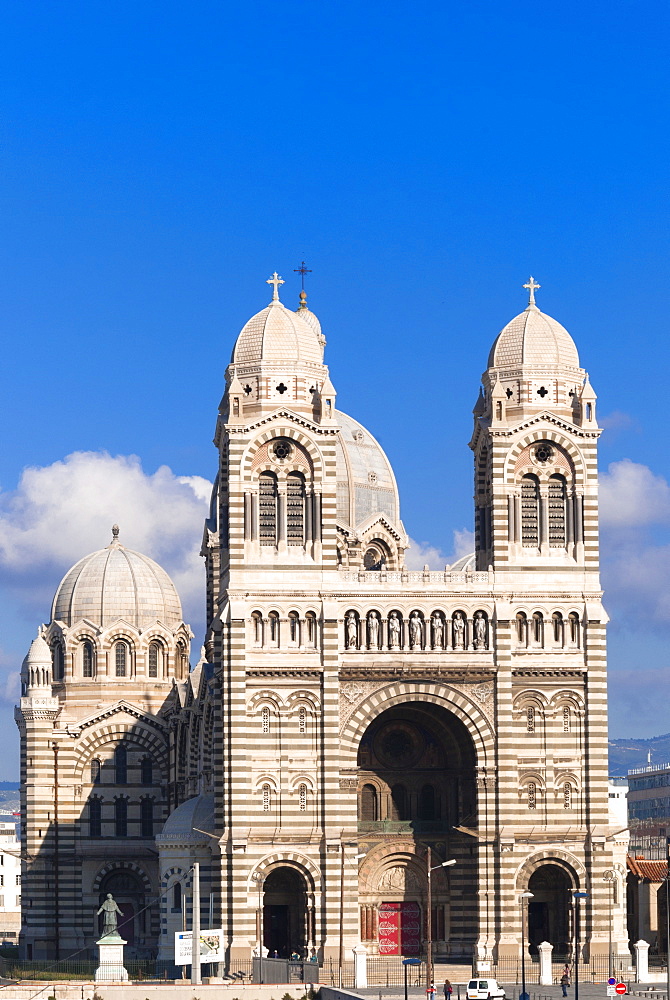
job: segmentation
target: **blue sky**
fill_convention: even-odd
[[[239,327],[269,299],[265,279],[275,268],[284,275],[283,301],[297,303],[299,284],[291,270],[307,259],[310,303],[322,320],[338,402],[377,434],[397,470],[406,530],[439,561],[454,554],[454,534],[471,528],[471,411],[490,344],[501,327],[526,304],[522,286],[532,272],[542,285],[537,304],[572,331],[608,428],[602,439],[604,579],[613,622],[610,639],[612,736],[646,736],[670,730],[665,706],[670,692],[666,635],[670,621],[670,500],[667,450],[663,443],[669,292],[668,5],[663,2],[521,3],[291,3],[45,3],[4,4],[0,42],[0,271],[4,373],[0,412],[4,431],[0,462],[0,712],[5,780],[16,776],[18,739],[9,718],[16,694],[15,673],[61,576],[82,554],[107,543],[111,521],[120,520],[124,540],[158,558],[175,575],[196,633],[202,634],[201,571],[197,563],[203,499],[217,459],[211,441],[226,362]]]

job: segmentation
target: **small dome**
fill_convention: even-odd
[[[184,802],[169,816],[164,825],[162,832],[157,838],[159,842],[163,839],[177,840],[192,839],[203,840],[203,831],[214,834],[214,798],[212,794],[200,794]]]
[[[114,526],[112,544],[83,558],[66,574],[58,588],[53,602],[51,618],[63,622],[69,626],[84,618],[99,627],[105,627],[120,618],[142,630],[157,620],[172,628],[182,623],[182,612],[180,600],[174,585],[165,570],[150,558],[125,547],[118,542],[118,528]]]
[[[38,667],[46,667],[51,668],[52,660],[51,650],[40,631],[35,639],[32,640],[29,650],[23,662],[23,668]]]
[[[322,351],[316,331],[300,314],[289,310],[276,298],[267,307],[256,314],[245,324],[236,342],[231,359],[232,364],[254,363],[259,361],[274,362],[283,364],[304,363],[322,364]]]
[[[570,334],[558,321],[540,311],[536,306],[531,304],[527,309],[509,322],[499,334],[491,349],[488,361],[488,368],[502,368],[530,366],[537,367],[556,366],[574,368],[579,368],[579,359],[576,346]]]
[[[453,573],[458,572],[474,572],[476,569],[476,556],[474,552],[466,555],[458,559],[449,567],[449,571]]]
[[[396,526],[399,522],[399,499],[395,478],[389,461],[383,450],[372,434],[354,419],[336,409],[335,418],[342,428],[336,442],[337,496],[337,517],[340,522],[356,528],[371,515],[382,513]]]

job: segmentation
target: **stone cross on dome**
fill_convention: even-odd
[[[540,284],[535,282],[534,276],[531,276],[528,282],[523,287],[529,290],[529,299],[528,306],[536,306],[534,291],[542,286]]]
[[[270,279],[267,279],[266,283],[274,285],[273,292],[273,301],[278,301],[279,299],[278,287],[286,282],[279,276],[277,272],[275,271]]]

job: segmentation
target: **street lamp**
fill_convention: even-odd
[[[251,875],[253,881],[256,883],[258,891],[257,930],[259,965],[259,984],[263,984],[263,912],[262,897],[265,878],[261,872],[256,872]]]
[[[667,992],[666,994],[667,1000],[670,1000],[670,857],[667,863],[665,880],[666,896],[666,988]]]
[[[457,863],[457,859],[450,859],[435,866],[431,866],[432,855],[430,846],[427,848],[426,863],[427,887],[427,956],[426,979],[426,987],[427,997],[430,997],[433,985],[432,935],[432,882],[431,875],[432,871],[442,868],[452,866]]]
[[[609,978],[614,978],[613,967],[612,940],[612,928],[614,897],[614,889],[616,877],[614,870],[608,870],[603,873],[603,880],[609,884],[609,910],[608,933],[608,952],[609,958],[608,962]]]
[[[526,991],[525,961],[526,943],[527,934],[526,931],[527,919],[526,921],[528,900],[535,895],[527,890],[526,892],[520,894],[521,916],[521,950],[522,990],[519,1000],[530,1000],[529,995]]]
[[[581,891],[571,891],[574,902],[575,919],[574,923],[575,935],[574,964],[574,1000],[579,1000],[579,969],[580,947],[580,903],[581,899],[587,898],[589,894]]]

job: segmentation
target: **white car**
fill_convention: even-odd
[[[499,985],[495,979],[488,978],[484,979],[472,979],[468,982],[466,996],[467,1000],[504,1000],[506,995],[504,989]]]

